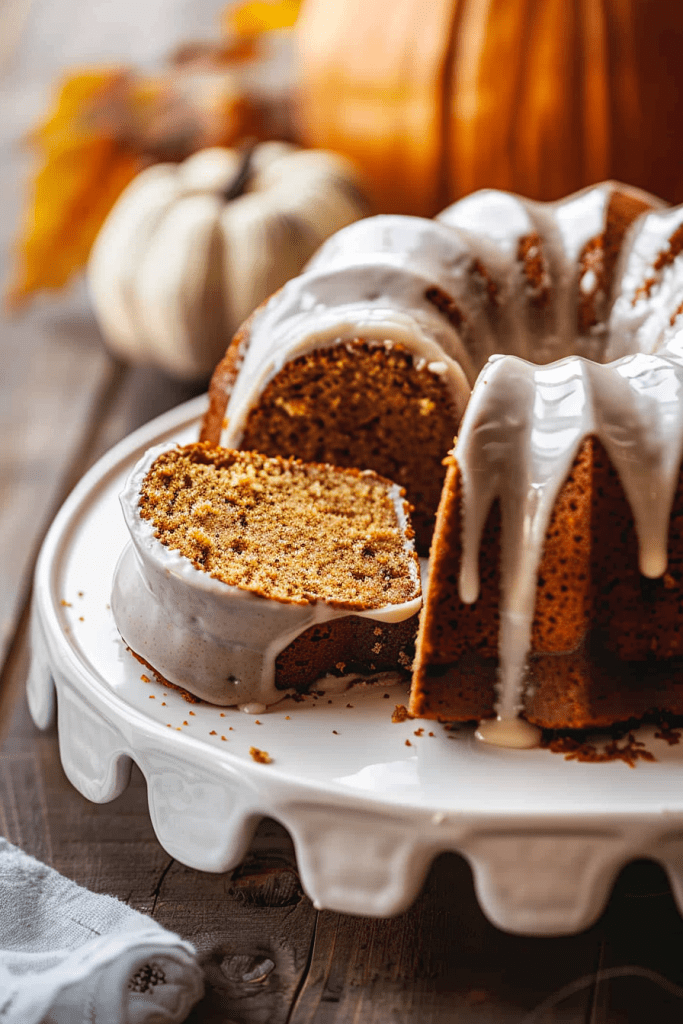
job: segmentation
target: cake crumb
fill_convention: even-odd
[[[150,694],[152,695],[149,695],[149,699],[155,699],[155,695],[154,694]]]
[[[291,716],[287,715],[286,717],[285,715],[285,720],[291,720]]]
[[[354,707],[355,706],[350,703],[347,703],[346,707],[349,708],[353,709]]]
[[[272,763],[272,759],[267,752],[253,746],[249,750],[249,754],[256,763],[267,764]]]
[[[167,702],[162,702],[161,706],[167,706],[166,703]]]
[[[664,740],[666,742],[671,746],[676,745],[680,742],[681,736],[680,730],[672,728],[668,722],[663,721],[660,726],[660,727],[654,734],[655,738]]]
[[[337,730],[332,730],[332,732],[334,735],[338,735],[338,734]]]
[[[190,716],[195,716],[195,712],[191,711],[189,713]]]
[[[186,720],[182,722],[183,726],[187,726],[190,724]]]
[[[225,717],[225,713],[220,713],[220,717]]]
[[[543,737],[540,745],[554,753],[564,754],[565,760],[573,760],[586,763],[603,763],[611,761],[621,760],[630,767],[634,768],[638,759],[653,762],[657,760],[652,753],[645,749],[645,744],[637,739],[632,732],[628,732],[624,743],[620,745],[619,740],[624,737],[617,737],[609,741],[601,751],[594,743],[587,742],[581,735],[575,737],[566,735]]]
[[[151,681],[149,677],[144,674],[143,673],[140,677],[141,681],[148,683]]]
[[[218,734],[217,733],[215,730],[212,730],[209,734],[210,736],[214,736]]]
[[[254,723],[256,725],[260,725],[262,724],[260,720],[255,720]]]
[[[424,728],[420,728],[414,731],[414,735],[417,737],[421,737],[424,733]]]
[[[408,739],[406,739],[405,742],[405,746],[411,747],[412,745],[411,741]]]
[[[435,733],[431,731],[428,734],[429,737],[435,737]]]
[[[72,604],[64,599],[62,599],[60,603],[64,607],[72,607]]]
[[[227,741],[227,738],[223,735],[221,735],[221,740],[223,741]]]
[[[79,621],[83,622],[85,621],[83,616],[79,616]]]
[[[390,699],[390,694],[388,693],[384,693],[383,695],[383,699]]]
[[[392,723],[396,724],[404,722],[412,717],[409,713],[407,707],[402,704],[396,704],[391,717]]]

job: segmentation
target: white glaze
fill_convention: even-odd
[[[606,355],[604,329],[599,325],[587,336],[577,334],[577,298],[589,291],[590,280],[580,281],[578,260],[586,243],[603,232],[606,212],[614,183],[605,182],[579,192],[556,203],[541,203],[493,190],[481,190],[450,206],[439,215],[438,220],[458,230],[464,237],[473,257],[480,260],[492,274],[499,289],[502,321],[494,339],[494,345],[477,364],[480,370],[488,356],[500,353],[513,354],[538,363],[546,363],[571,355],[580,355],[600,361],[615,357]],[[542,310],[534,309],[518,255],[518,240],[534,232],[541,237],[549,284],[552,288],[552,301]],[[628,189],[631,194],[657,208],[665,206],[660,200],[637,189]]]
[[[492,190],[483,190],[451,206],[434,221],[405,216],[379,216],[356,222],[336,233],[317,252],[302,275],[288,282],[254,318],[242,367],[229,399],[220,443],[228,447],[240,446],[248,414],[267,385],[287,363],[318,348],[362,338],[367,344],[402,343],[422,366],[424,361],[445,381],[456,409],[462,414],[478,372],[492,354],[508,352],[543,364],[575,353],[604,361],[604,329],[599,327],[587,337],[577,337],[575,329],[579,286],[576,259],[587,241],[601,232],[612,185],[605,183],[555,204],[533,202]],[[534,296],[518,258],[519,239],[534,233],[542,238],[548,285],[552,285],[553,301],[541,309],[529,302]],[[424,295],[433,286],[452,298],[464,320],[458,329]],[[495,301],[489,301],[482,281],[473,287],[473,267],[483,265],[496,291]],[[660,201],[634,189],[633,194],[660,205]]]
[[[671,325],[670,318],[683,301],[683,260],[678,259],[659,271],[653,270],[653,265],[671,236],[683,223],[683,206],[652,212],[640,221],[631,246],[622,254],[620,289],[612,311],[610,323],[610,343],[607,353],[607,359],[615,359],[627,353],[657,351],[663,341],[675,336],[682,323]],[[655,279],[649,295],[642,294],[642,284],[650,278]]]
[[[434,371],[445,381],[458,412],[464,410],[478,367],[462,336],[424,295],[434,285],[461,303],[474,334],[486,328],[481,303],[465,288],[467,268],[472,258],[458,234],[435,222],[412,217],[382,216],[361,221],[342,230],[320,249],[304,273],[287,284],[254,319],[244,363],[229,400],[221,445],[239,448],[247,415],[266,385],[288,362],[315,349],[359,338],[371,344],[402,343],[418,362],[435,365]]]
[[[111,603],[116,626],[129,647],[148,662],[164,678],[215,704],[265,707],[278,701],[288,692],[275,688],[275,658],[298,636],[314,624],[354,615],[384,623],[400,622],[417,613],[421,605],[419,565],[413,564],[414,599],[374,609],[359,610],[322,601],[301,604],[270,600],[242,588],[230,586],[195,567],[190,560],[177,551],[167,548],[154,535],[154,524],[139,515],[139,499],[142,482],[156,458],[173,446],[166,444],[150,449],[134,468],[120,498],[131,541],[123,553],[115,570]],[[404,500],[397,486],[389,489],[404,536],[408,524]],[[348,685],[360,677],[355,676],[345,679]]]
[[[500,717],[482,720],[475,732],[475,737],[479,740],[490,745],[516,749],[532,749],[539,745],[541,734],[541,729],[521,718],[517,717],[510,719]]]

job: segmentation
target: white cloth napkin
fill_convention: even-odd
[[[0,838],[0,1024],[172,1024],[183,1021],[203,993],[202,973],[191,945],[112,897],[95,894],[77,885]]]

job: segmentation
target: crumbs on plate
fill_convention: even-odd
[[[272,759],[267,752],[253,746],[249,750],[249,754],[256,763],[267,764],[272,763]]]

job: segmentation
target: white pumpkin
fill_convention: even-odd
[[[181,164],[159,164],[142,171],[121,195],[102,227],[91,252],[87,275],[92,304],[106,343],[116,356],[134,364],[153,365],[180,379],[197,379],[211,372],[234,332],[255,307],[300,271],[321,243],[337,230],[367,214],[368,209],[359,173],[349,161],[330,152],[302,149],[286,143],[268,142],[255,147],[249,154],[217,147],[196,153]]]

